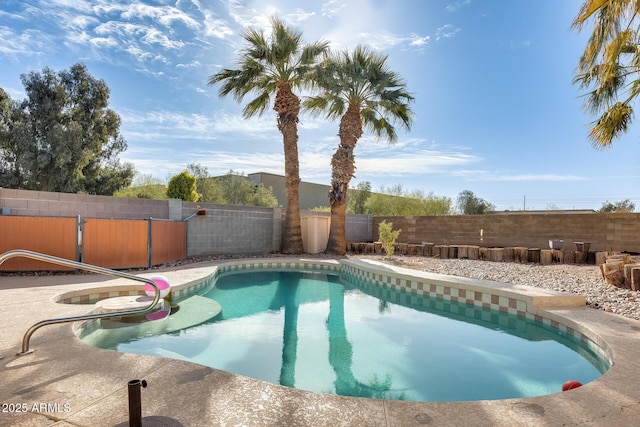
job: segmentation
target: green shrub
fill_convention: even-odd
[[[394,245],[401,231],[402,230],[393,230],[393,223],[391,222],[382,221],[379,225],[379,240],[382,244],[384,250],[388,257],[393,257],[394,253]]]
[[[199,195],[196,191],[196,178],[186,171],[183,172],[172,177],[168,183],[167,192],[167,196],[170,198],[181,199],[184,201],[190,201],[194,202],[199,199]]]

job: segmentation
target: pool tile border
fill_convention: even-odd
[[[506,291],[489,288],[482,290],[465,288],[465,282],[459,278],[452,278],[442,275],[428,274],[438,279],[430,279],[421,275],[418,271],[410,273],[411,278],[406,278],[406,273],[394,271],[390,271],[386,274],[372,271],[368,268],[376,268],[376,263],[370,266],[362,267],[360,262],[347,262],[343,263],[343,271],[347,278],[361,279],[381,287],[403,292],[412,299],[404,302],[416,303],[419,297],[425,296],[436,298],[433,308],[455,314],[461,314],[483,320],[494,322],[498,316],[491,316],[491,310],[503,312],[519,317],[539,322],[548,327],[554,328],[581,341],[602,359],[612,365],[612,354],[606,342],[591,332],[567,324],[568,320],[549,315],[545,317],[545,312],[535,305],[526,297],[519,298],[517,291],[513,291],[511,295],[501,295]],[[460,313],[460,307],[450,303],[459,303],[468,305],[464,309],[464,313]],[[518,329],[518,321],[510,320],[511,324],[503,325]],[[383,295],[386,298],[391,298],[390,294]],[[382,264],[387,271],[389,266]]]

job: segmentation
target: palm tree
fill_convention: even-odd
[[[285,164],[285,186],[287,194],[286,216],[282,244],[282,253],[299,254],[303,251],[298,193],[300,180],[297,142],[298,138],[297,127],[300,108],[300,100],[293,90],[307,85],[309,72],[320,56],[328,51],[328,42],[323,41],[307,44],[302,43],[302,33],[286,25],[275,16],[271,18],[272,32],[268,38],[261,29],[246,29],[242,35],[248,46],[240,52],[238,69],[224,69],[209,77],[208,85],[224,82],[219,90],[219,96],[224,97],[230,94],[239,102],[249,93],[257,95],[243,108],[243,117],[248,118],[256,115],[262,115],[271,102],[271,97],[275,94],[274,109],[277,113],[277,126],[283,137]]]
[[[626,132],[632,120],[633,110],[631,103],[640,92],[640,79],[638,75],[640,68],[640,49],[637,43],[638,31],[636,18],[639,12],[637,2],[629,0],[586,0],[571,26],[579,31],[590,18],[594,16],[594,29],[579,62],[574,83],[579,83],[581,88],[591,90],[586,94],[585,109],[594,114],[602,114],[592,124],[589,136],[595,148],[604,148],[610,146],[613,140]],[[636,76],[631,83],[627,85],[627,80],[632,75]],[[618,95],[624,96],[620,101]]]
[[[331,161],[332,171],[331,188],[329,192],[329,200],[331,208],[331,218],[330,233],[326,253],[341,255],[346,254],[345,221],[347,192],[349,183],[355,172],[354,148],[362,135],[364,127],[380,139],[385,137],[389,143],[396,143],[397,134],[393,123],[398,123],[407,129],[411,127],[412,113],[409,105],[413,98],[406,90],[406,85],[400,75],[390,70],[387,63],[387,56],[373,51],[363,46],[357,46],[351,54],[347,51],[332,55],[315,69],[314,83],[322,92],[318,95],[307,98],[304,102],[304,107],[316,115],[323,114],[330,119],[340,118],[339,133],[340,143]]]

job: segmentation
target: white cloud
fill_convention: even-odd
[[[11,13],[1,10],[0,11],[0,17],[22,21],[26,21],[27,20],[26,17],[22,16],[19,14],[15,13]]]
[[[175,6],[180,9],[183,10],[190,10],[194,9],[197,10],[201,10],[201,5],[199,1],[197,0],[177,0]]]
[[[272,137],[278,133],[274,117],[254,117],[250,119],[245,119],[240,115],[234,115],[219,111],[210,116],[202,114],[187,114],[171,111],[155,111],[145,112],[127,111],[122,115],[123,133],[126,139],[132,138],[145,141],[164,140],[192,140],[196,141],[205,140],[212,141],[223,137],[228,138],[232,135],[241,135],[245,137],[262,139]],[[150,133],[147,129],[156,129],[156,134]]]
[[[358,171],[370,174],[379,174],[393,176],[397,176],[409,174],[421,174],[438,173],[445,169],[456,168],[483,160],[475,155],[467,154],[468,149],[463,147],[444,149],[436,144],[426,142],[422,139],[416,138],[401,139],[398,143],[391,145],[378,142],[370,136],[365,136],[359,141],[355,152]]]
[[[453,25],[449,24],[445,24],[437,29],[436,32],[436,40],[439,40],[445,38],[449,38],[454,37],[457,33],[461,31],[461,29],[459,28],[455,28]]]
[[[170,39],[167,35],[154,28],[147,28],[144,35],[139,39],[143,42],[150,44],[157,44],[161,46],[166,49],[179,49],[184,47],[185,43],[180,40],[174,40]]]
[[[202,67],[202,64],[197,60],[193,60],[190,62],[185,64],[181,63],[177,64],[176,67],[177,68],[198,68]]]
[[[90,2],[73,0],[49,0],[45,2],[49,9],[52,6],[57,7],[57,9],[68,9],[82,12],[86,13],[90,13],[92,9],[92,6]]]
[[[174,7],[166,6],[160,6],[160,7],[143,4],[139,2],[134,2],[127,7],[120,16],[123,18],[129,20],[137,18],[138,19],[142,19],[149,18],[158,22],[167,27],[171,27],[175,22],[179,22],[192,29],[199,29],[199,23],[195,20],[185,13]]]
[[[323,16],[330,17],[336,15],[347,6],[347,4],[338,0],[330,0],[325,3],[322,6],[321,12]]]
[[[124,49],[124,51],[128,53],[132,56],[136,58],[139,62],[142,62],[153,59],[153,54],[144,50],[137,46],[130,46]]]
[[[446,12],[452,13],[471,3],[471,0],[460,0],[462,1],[457,1],[453,3],[448,4],[445,8]]]
[[[28,29],[20,33],[16,33],[13,29],[5,26],[0,26],[0,40],[3,40],[0,44],[0,53],[10,55],[24,55],[29,56],[34,55],[38,55],[46,51],[51,43],[51,37],[47,34],[38,30]]]
[[[130,44],[134,43],[138,40],[150,45],[158,45],[167,50],[174,49],[179,49],[185,46],[185,43],[180,40],[172,40],[165,34],[155,28],[144,25],[117,21],[109,21],[97,26],[94,31],[100,35],[111,35],[118,36],[122,40],[124,44]]]
[[[377,50],[387,50],[398,46],[407,45],[421,47],[427,42],[429,38],[428,36],[422,37],[422,38],[414,34],[407,36],[395,34],[386,30],[383,30],[373,33],[366,32],[357,34],[354,41],[358,43],[362,43],[367,44]]]
[[[299,24],[303,22],[316,15],[316,13],[314,12],[307,12],[302,9],[298,8],[294,12],[286,14],[286,19],[293,22],[295,24]]]
[[[254,2],[254,4],[248,4],[242,1],[228,0],[222,2],[228,13],[232,18],[240,27],[245,28],[249,27],[263,29],[267,32],[270,28],[270,17],[273,15],[281,15],[280,10],[271,4],[266,4],[259,2]]]
[[[204,13],[205,17],[204,22],[204,31],[205,35],[210,36],[221,39],[223,39],[234,34],[234,32],[228,25],[225,21],[220,19],[216,19],[213,14],[208,11]]]
[[[241,115],[217,112],[210,116],[202,114],[187,114],[169,111],[157,111],[141,113],[128,111],[122,115],[123,123],[122,132],[127,141],[136,141],[137,146],[153,143],[159,156],[170,157],[177,162],[177,158],[182,157],[181,148],[189,143],[188,158],[183,163],[197,162],[209,167],[221,168],[220,174],[230,169],[252,172],[258,167],[261,171],[282,174],[284,158],[281,149],[281,136],[277,130],[274,119],[270,114],[245,120]],[[442,148],[434,144],[428,144],[422,139],[404,139],[392,146],[377,142],[370,136],[364,136],[356,148],[356,165],[358,173],[380,176],[401,176],[440,173],[446,170],[455,169],[480,161],[479,157],[468,153],[468,149]],[[300,127],[299,160],[303,179],[317,179],[328,181],[330,174],[330,161],[338,142],[335,132],[336,124],[306,119]],[[135,150],[130,156],[139,157]],[[139,162],[135,160],[136,168],[140,169]],[[177,152],[167,154],[167,150]]]
[[[257,137],[262,137],[264,138],[278,134],[276,123],[273,115],[267,114],[260,117],[253,117],[249,119],[245,119],[240,115],[233,115],[222,112],[216,112],[212,118],[212,127],[215,132],[220,133],[235,133]]]
[[[356,159],[356,165],[359,171],[363,172],[394,176],[404,176],[408,174],[422,174],[437,173],[447,168],[465,165],[469,163],[477,161],[476,157],[462,153],[444,152],[440,152],[428,150],[419,151],[414,153],[394,154],[393,147],[389,147],[389,151],[388,156],[372,157],[360,157]]]
[[[416,34],[412,34],[411,37],[411,41],[409,44],[412,46],[418,47],[422,47],[428,45],[431,36],[427,36],[421,37]]]
[[[99,37],[91,38],[89,39],[89,43],[93,46],[97,48],[112,48],[118,46],[118,42],[112,37],[110,36],[108,37]]]

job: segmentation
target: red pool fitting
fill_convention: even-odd
[[[575,380],[567,380],[562,386],[562,392],[574,389],[579,387],[583,384]]]

